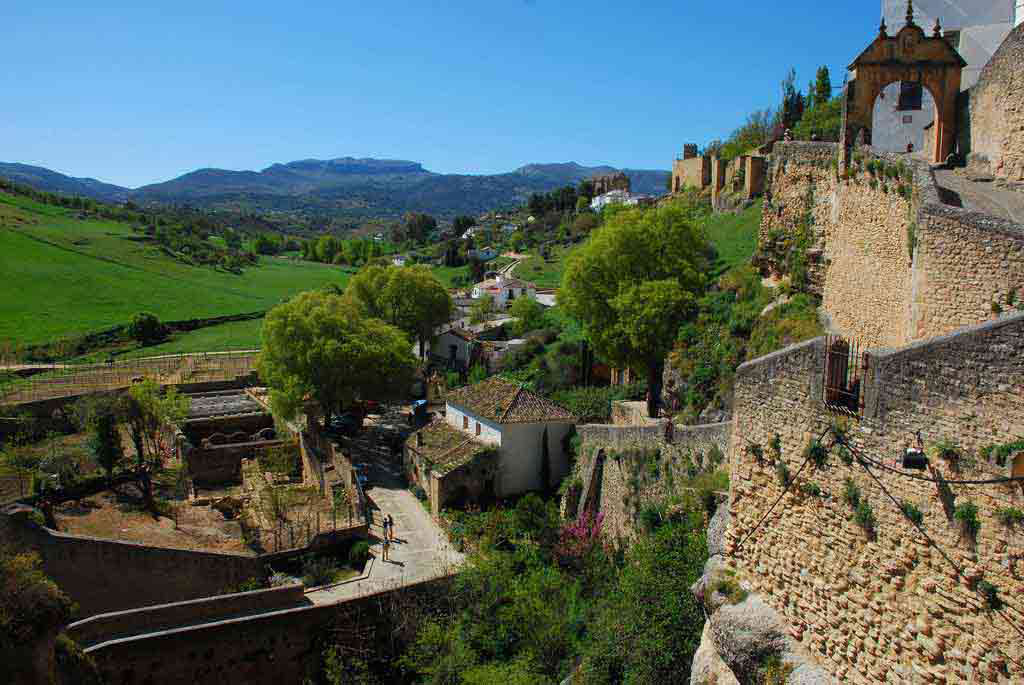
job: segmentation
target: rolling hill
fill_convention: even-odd
[[[445,219],[461,214],[472,214],[522,204],[532,192],[544,192],[597,175],[618,171],[611,166],[584,166],[576,163],[530,164],[500,175],[437,174],[412,161],[345,157],[327,160],[310,159],[271,165],[261,171],[236,171],[210,168],[193,171],[171,180],[134,189],[124,188],[90,179],[72,178],[43,168],[17,164],[0,164],[0,175],[47,191],[80,195],[106,201],[130,200],[139,204],[158,203],[235,210],[296,212],[361,219],[397,217],[408,211],[423,211]],[[636,192],[662,194],[669,176],[667,171],[626,169]]]

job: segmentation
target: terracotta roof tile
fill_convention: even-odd
[[[576,421],[570,412],[540,395],[526,389],[521,385],[496,376],[476,384],[456,390],[448,394],[446,401],[452,404],[465,409],[474,415],[494,421],[500,424],[527,423],[549,421]]]
[[[494,452],[494,448],[463,433],[450,426],[442,419],[436,419],[409,437],[406,442],[406,446],[430,463],[433,469],[444,475],[477,458]],[[417,446],[417,434],[422,435],[422,445]]]

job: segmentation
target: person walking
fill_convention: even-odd
[[[382,561],[389,561],[389,554],[390,542],[385,533],[385,536],[382,542]]]
[[[390,541],[394,541],[395,538],[394,533],[394,518],[389,514],[387,518],[387,524],[388,528],[387,533]]]

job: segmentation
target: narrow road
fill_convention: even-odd
[[[328,604],[393,587],[397,587],[452,574],[463,564],[465,558],[451,546],[446,535],[434,521],[425,508],[406,486],[397,466],[382,460],[377,455],[363,470],[367,478],[366,492],[371,504],[372,517],[371,532],[371,550],[375,557],[366,578],[306,593],[306,598],[317,604]],[[392,544],[388,561],[382,560],[383,518],[389,514],[395,520],[395,540]]]

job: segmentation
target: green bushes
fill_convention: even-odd
[[[869,535],[874,535],[876,528],[876,521],[874,513],[870,503],[865,500],[861,500],[856,507],[854,514],[854,521]]]
[[[996,517],[1002,525],[1008,528],[1012,528],[1024,522],[1024,511],[1014,507],[998,508],[995,513]]]
[[[855,508],[859,506],[861,499],[861,490],[851,478],[846,478],[844,482],[844,487],[843,498],[846,503],[853,508]]]
[[[978,590],[984,599],[986,603],[987,608],[991,610],[999,610],[1003,608],[1004,604],[998,593],[998,589],[994,584],[983,580],[978,583]]]
[[[166,329],[154,313],[147,312],[142,312],[135,314],[128,326],[127,331],[128,335],[133,339],[144,345],[149,345],[161,341],[166,335]]]
[[[978,515],[978,507],[974,504],[970,502],[965,502],[956,506],[954,512],[954,517],[960,524],[964,532],[970,539],[975,540],[980,530],[981,524]]]
[[[791,479],[792,479],[790,471],[787,465],[782,461],[777,461],[775,467],[777,479],[783,488],[788,488],[791,483]]]
[[[609,423],[611,419],[611,408],[613,402],[623,400],[638,400],[644,397],[645,385],[641,384],[632,384],[624,386],[590,387],[579,387],[568,390],[562,390],[552,393],[551,397],[554,402],[567,409],[583,423]]]
[[[348,558],[350,565],[356,569],[361,568],[370,557],[370,549],[368,541],[360,540],[353,544],[349,551]]]
[[[742,602],[748,597],[749,593],[741,587],[735,578],[730,576],[716,582],[713,589],[720,594],[726,597],[730,604],[737,604]]]
[[[818,440],[811,440],[805,449],[804,454],[804,458],[809,461],[817,468],[821,468],[827,463],[828,451]]]
[[[919,508],[913,503],[909,501],[902,501],[900,507],[902,512],[907,519],[917,525],[921,525],[923,521],[923,515]]]

